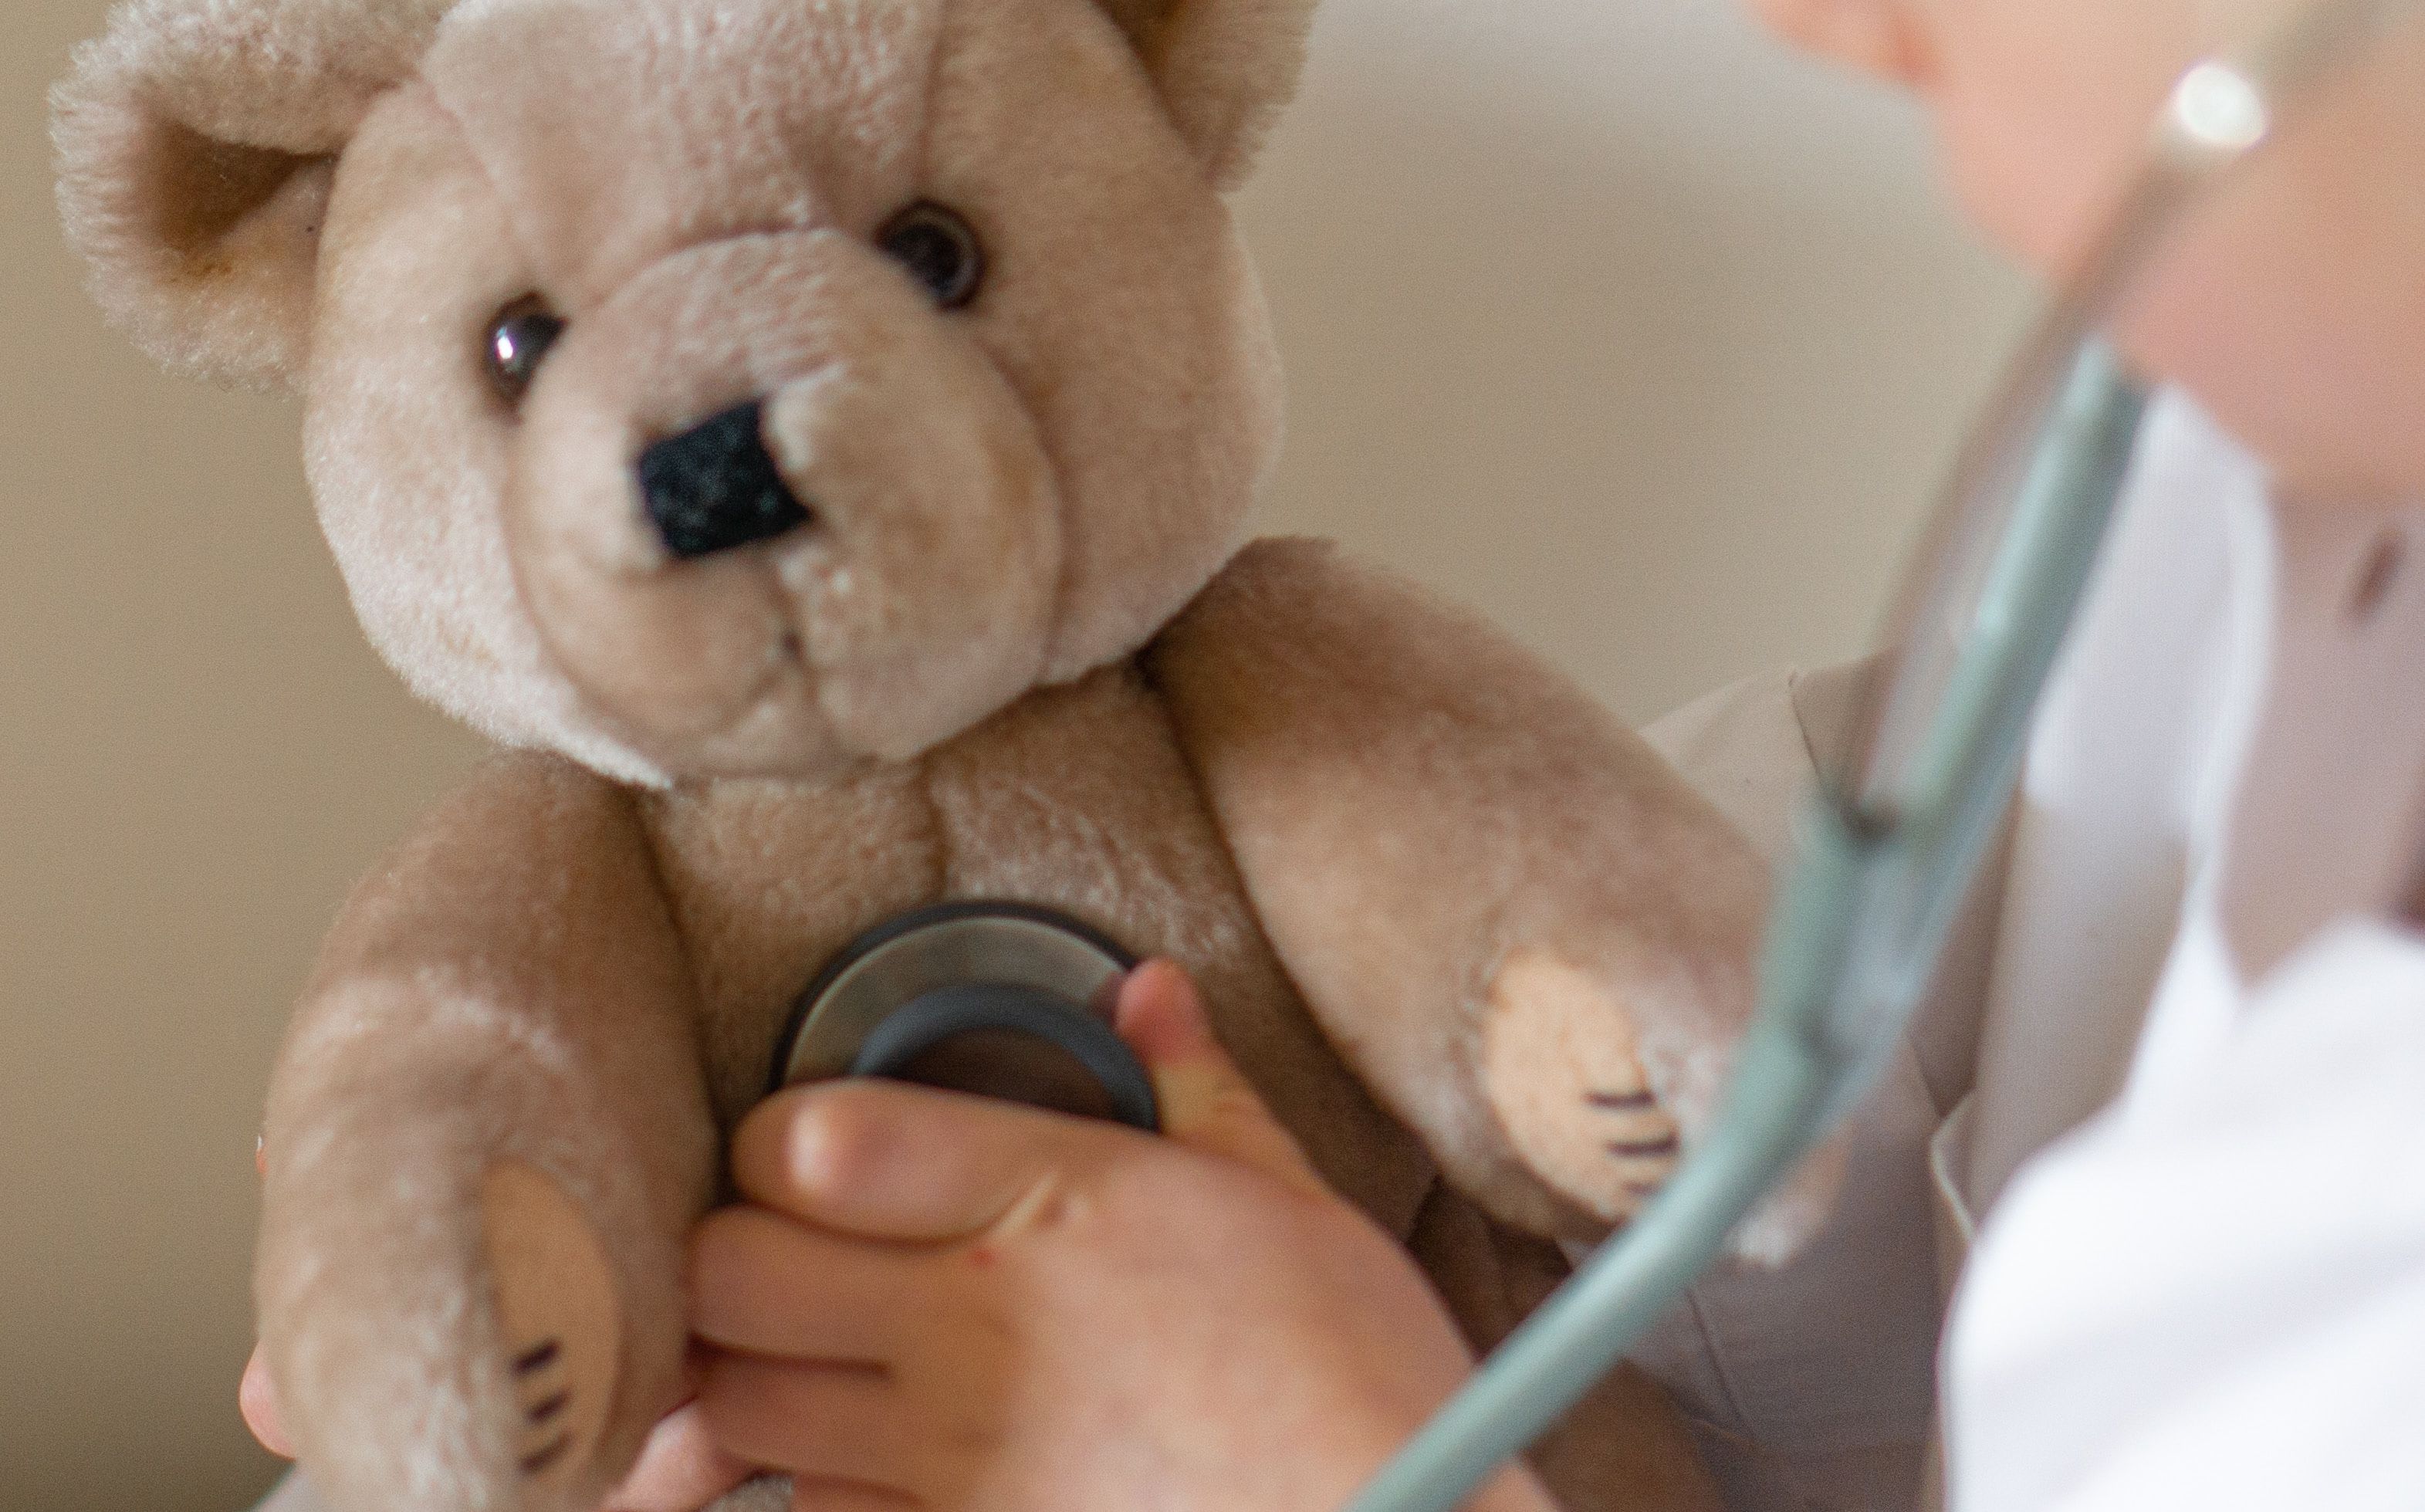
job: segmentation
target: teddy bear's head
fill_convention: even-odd
[[[1277,448],[1278,388],[1266,312],[1223,201],[1295,78],[1309,0],[133,0],[80,57],[56,101],[65,221],[110,315],[171,367],[301,392],[316,508],[373,642],[421,693],[503,740],[560,749],[619,778],[809,773],[918,753],[1038,685],[1068,680],[1138,648],[1216,571]]]

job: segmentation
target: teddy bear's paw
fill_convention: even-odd
[[[498,1321],[512,1381],[515,1412],[511,1440],[525,1507],[554,1506],[579,1483],[595,1455],[612,1406],[620,1355],[620,1312],[606,1256],[584,1214],[554,1182],[527,1164],[502,1160],[488,1170],[482,1187],[482,1217]]]
[[[1545,952],[1520,949],[1504,961],[1491,984],[1481,1027],[1481,1072],[1484,1088],[1516,1153],[1540,1180],[1603,1221],[1616,1224],[1631,1216],[1661,1188],[1681,1157],[1678,1124],[1657,1100],[1640,1061],[1634,1022],[1602,985],[1578,968]]]

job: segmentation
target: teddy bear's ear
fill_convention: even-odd
[[[115,11],[104,36],[82,47],[52,98],[61,213],[69,242],[88,264],[92,290],[112,321],[169,368],[250,385],[283,386],[297,375],[306,353],[319,229],[335,159],[377,95],[410,74],[454,0],[133,0]]]
[[[1226,191],[1245,182],[1269,127],[1295,91],[1316,0],[1099,0],[1134,43],[1182,135],[1195,149],[1216,186]]]

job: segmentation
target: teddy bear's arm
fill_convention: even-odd
[[[345,1512],[442,1506],[591,1505],[681,1387],[683,1240],[713,1192],[715,1141],[695,1042],[695,992],[629,798],[607,783],[552,758],[514,755],[493,762],[363,882],[343,913],[279,1059],[265,1130],[265,1223],[255,1279],[262,1327],[286,1422],[321,1492]]]
[[[1328,1035],[1390,1108],[1423,1135],[1452,1180],[1501,1218],[1539,1234],[1591,1238],[1631,1214],[1667,1173],[1706,1116],[1753,999],[1755,954],[1769,885],[1765,866],[1727,823],[1650,749],[1561,677],[1485,623],[1315,541],[1273,540],[1248,547],[1156,646],[1151,666],[1269,935]],[[1782,1247],[1816,1217],[1821,1193],[1807,1189],[1746,1231],[1749,1247]]]

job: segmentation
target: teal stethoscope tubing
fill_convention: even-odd
[[[2160,119],[2144,169],[2106,234],[2030,343],[1955,473],[1892,642],[1899,648],[1873,686],[1853,748],[1806,812],[1798,858],[1777,898],[1763,956],[1759,1002],[1717,1122],[1665,1188],[1509,1339],[1458,1395],[1351,1503],[1346,1512],[1453,1512],[1494,1471],[1529,1446],[1582,1397],[1722,1250],[1738,1223],[1857,1102],[1887,1060],[1925,986],[2009,803],[2039,698],[2085,593],[2135,451],[2149,398],[2098,332],[2186,205],[2277,133],[2281,116],[2391,25],[2425,11],[2425,0],[2323,0],[2242,64],[2204,63],[2184,77]]]
[[[1873,1051],[1847,1030],[1865,1021],[1891,1047],[1911,971],[1877,976],[1853,969],[1867,941],[1858,927],[1866,913],[1895,893],[1958,899],[1995,826],[2022,748],[2030,707],[2089,573],[2129,456],[2144,400],[2101,345],[2084,351],[2065,410],[2078,445],[2053,465],[2021,518],[2033,542],[2015,558],[1993,609],[2010,627],[1992,655],[1978,656],[1963,694],[1974,716],[1960,745],[1965,779],[1940,816],[1878,829],[1850,822],[1840,806],[1822,801],[1807,812],[1800,859],[1780,896],[1763,963],[1761,1005],[1712,1134],[1621,1237],[1605,1246],[1504,1343],[1486,1367],[1351,1504],[1352,1512],[1452,1512],[1500,1465],[1527,1447],[1603,1376],[1620,1355],[1714,1259],[1756,1198],[1787,1174],[1861,1089]],[[1953,909],[1942,907],[1901,938],[1903,959],[1932,958]],[[1892,990],[1860,1003],[1846,989],[1864,976]]]

